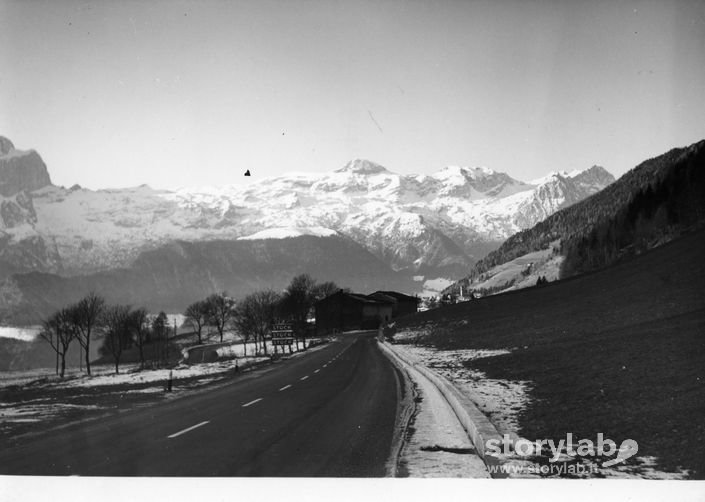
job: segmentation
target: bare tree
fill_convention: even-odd
[[[74,325],[72,321],[72,312],[68,309],[63,309],[56,312],[42,323],[43,328],[40,334],[41,337],[48,342],[56,353],[60,360],[60,372],[57,366],[57,372],[62,379],[65,374],[65,359],[71,342],[77,338],[77,333]]]
[[[69,308],[71,313],[71,320],[77,332],[77,338],[81,346],[85,351],[85,359],[87,374],[91,375],[90,364],[90,345],[91,339],[98,330],[100,326],[100,317],[105,307],[105,300],[100,296],[93,292],[91,292],[77,303]]]
[[[128,324],[134,336],[135,343],[137,344],[139,350],[140,364],[140,369],[144,369],[145,364],[144,351],[144,346],[147,342],[150,327],[149,326],[149,316],[145,308],[139,308],[130,312]]]
[[[115,373],[119,374],[119,364],[122,353],[124,349],[129,347],[131,332],[130,326],[131,308],[130,306],[117,305],[108,307],[103,311],[102,318],[102,322],[105,337],[103,343],[103,349],[112,355],[115,365]]]
[[[205,301],[207,305],[207,317],[208,323],[214,326],[219,333],[220,341],[222,344],[225,327],[230,323],[234,313],[235,301],[227,295],[227,292],[221,292],[209,296]]]
[[[250,335],[254,336],[256,342],[259,342],[262,346],[267,355],[266,336],[275,320],[278,306],[281,297],[278,293],[272,290],[263,290],[250,294],[236,305],[234,319],[234,323],[243,338],[245,344]]]
[[[184,313],[186,320],[193,328],[197,335],[197,340],[199,345],[202,344],[202,329],[207,325],[208,319],[208,303],[202,300],[193,303],[187,307]]]
[[[157,349],[156,359],[161,366],[162,360],[166,365],[168,362],[168,332],[169,328],[168,323],[168,319],[165,312],[161,311],[152,321],[151,329]]]
[[[327,281],[322,283],[314,285],[312,293],[316,301],[323,299],[337,292],[341,289],[335,282]]]
[[[316,300],[315,292],[316,284],[315,280],[307,274],[301,274],[294,277],[284,293],[280,305],[280,310],[283,315],[291,319],[298,349],[298,343],[301,338],[303,342],[303,348],[306,349],[306,343],[305,336],[307,325],[307,319],[312,307]]]

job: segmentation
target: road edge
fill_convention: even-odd
[[[503,439],[495,427],[473,402],[448,380],[425,366],[394,350],[393,345],[385,341],[379,341],[379,346],[395,365],[410,366],[431,382],[438,390],[454,412],[480,457],[485,464],[492,478],[507,478],[508,476],[501,467],[507,461],[503,458],[489,454],[486,450],[487,442],[491,440],[497,441],[497,444],[502,444]]]
[[[394,354],[388,352],[383,343],[378,339],[377,344],[383,354],[392,364],[397,385],[397,415],[395,431],[392,441],[392,450],[388,461],[386,467],[388,477],[409,477],[403,473],[400,474],[402,457],[402,453],[407,439],[407,434],[417,410],[416,402],[417,392],[414,384],[413,379],[405,367],[398,361],[394,361]]]

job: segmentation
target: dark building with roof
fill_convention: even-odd
[[[358,294],[345,292],[341,290],[315,303],[316,327],[316,332],[319,336],[341,331],[377,329],[383,323],[389,322],[392,318],[394,303],[386,299],[377,299]]]
[[[367,296],[370,298],[390,302],[392,303],[392,318],[396,318],[402,316],[412,314],[417,312],[420,298],[393,291],[377,291]]]

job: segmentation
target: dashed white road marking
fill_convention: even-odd
[[[289,384],[290,385],[287,385],[279,389],[279,391],[282,391],[287,389],[293,386]]]
[[[317,373],[321,370],[319,369],[317,369],[313,372],[316,373]]]
[[[299,380],[303,380],[302,381],[307,379],[308,378],[310,377],[308,375],[303,377]]]
[[[209,421],[205,421],[185,429],[173,434],[168,436],[169,439],[174,438],[193,430],[204,425],[209,423]]]
[[[242,407],[247,407],[258,402],[262,400],[262,398],[259,398],[242,405]]]

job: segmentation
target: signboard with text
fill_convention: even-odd
[[[272,326],[271,333],[271,341],[273,345],[292,345],[294,341],[293,330],[291,324],[285,323],[277,323]]]

